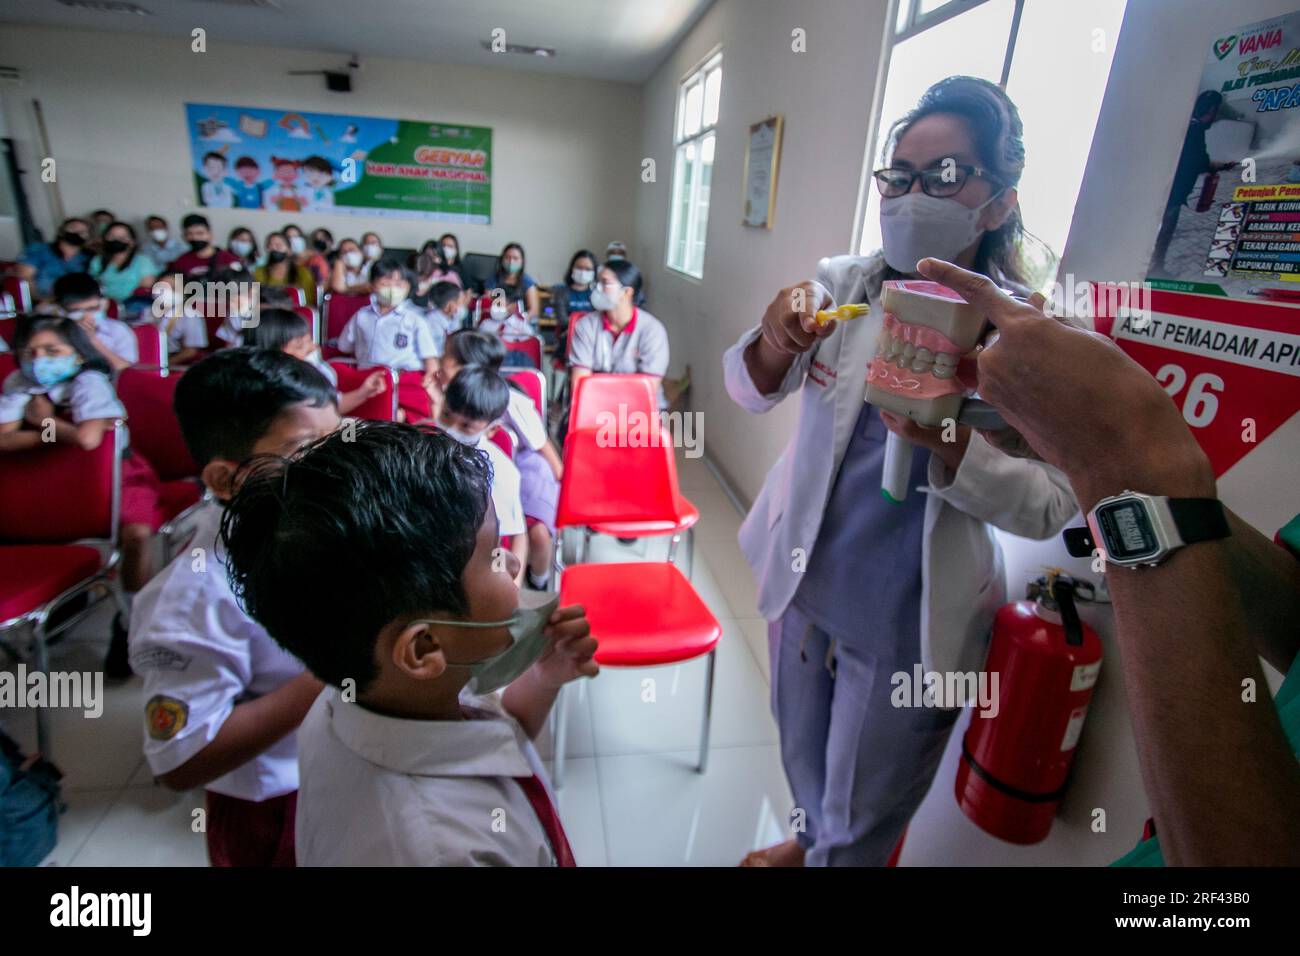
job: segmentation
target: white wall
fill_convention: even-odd
[[[764,0],[719,0],[644,87],[642,143],[644,155],[656,159],[658,182],[640,186],[635,241],[628,253],[646,271],[650,308],[668,327],[676,373],[689,363],[693,369],[691,407],[704,411],[705,451],[747,500],[755,498],[766,471],[782,450],[795,421],[795,403],[787,403],[759,421],[735,406],[726,395],[721,374],[721,354],[756,321],[780,288],[811,276],[820,257],[850,250],[856,202],[883,33],[886,3],[854,0],[820,0],[795,4]],[[664,267],[673,160],[672,131],[678,82],[720,43],[723,47],[723,81],[703,280],[694,280]],[[742,168],[749,125],[778,112],[786,117],[772,231],[742,227]],[[791,31],[798,26],[807,32],[807,53],[791,52]]]
[[[318,69],[338,56],[294,50],[210,43],[206,54],[190,53],[188,40],[5,25],[0,32],[0,62],[20,68],[25,85],[4,91],[10,133],[19,143],[29,198],[40,225],[48,230],[53,212],[39,177],[41,157],[30,102],[41,100],[64,203],[70,215],[105,207],[132,221],[157,211],[174,223],[195,207],[184,102],[208,102],[461,123],[493,127],[493,224],[450,224],[439,220],[275,213],[245,210],[206,210],[220,241],[237,224],[248,225],[259,237],[288,221],[356,237],[373,225],[392,246],[414,246],[449,229],[459,235],[464,250],[496,253],[507,240],[525,244],[529,272],[542,282],[558,281],[572,251],[631,235],[639,171],[640,91],[633,85],[369,57],[352,94],[328,93],[320,76],[287,77],[291,69]]]

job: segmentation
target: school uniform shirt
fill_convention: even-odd
[[[200,314],[187,308],[181,315],[166,315],[157,321],[165,331],[168,343],[169,353],[173,354],[188,348],[204,349],[209,345],[205,320]]]
[[[206,206],[228,208],[234,206],[234,194],[225,181],[207,181],[201,185],[201,203]]]
[[[337,688],[327,687],[311,708],[298,732],[301,780],[296,812],[295,847],[299,866],[555,866],[556,856],[546,833],[516,777],[547,779],[534,747],[516,721],[504,711],[497,695],[473,696],[462,692],[461,705],[467,720],[412,720],[386,716],[343,700]]]
[[[661,377],[666,374],[669,362],[669,347],[667,333],[661,322],[646,310],[634,308],[632,318],[620,333],[616,334],[607,316],[601,311],[589,312],[579,319],[573,331],[569,360],[571,367],[588,369],[595,373],[644,374]],[[661,386],[659,400],[660,407],[666,407]]]
[[[521,446],[537,452],[543,448],[547,440],[547,433],[536,406],[530,397],[512,387],[505,417],[505,422],[520,440]]]
[[[28,378],[22,370],[16,370],[6,377],[0,391],[0,424],[7,424],[22,420],[28,403],[33,396],[46,395],[59,414],[76,424],[91,420],[125,418],[127,412],[118,397],[108,376],[96,370],[85,370],[71,378],[47,388]]]
[[[421,310],[405,301],[389,312],[380,314],[372,297],[371,304],[360,309],[346,324],[338,340],[338,348],[345,353],[354,354],[360,366],[382,365],[401,370],[422,370],[424,360],[438,357],[442,354],[432,336],[428,322]]]
[[[484,438],[477,447],[487,454],[492,468],[491,494],[499,523],[499,533],[503,538],[526,533],[527,527],[521,499],[521,478],[519,470],[506,454],[493,442]]]
[[[483,332],[496,335],[504,340],[515,341],[530,338],[535,334],[532,323],[517,311],[513,311],[503,320],[487,317],[479,323],[478,329]]]
[[[322,374],[337,391],[338,383],[338,378],[337,371],[322,358],[319,350],[315,350],[307,361]]]
[[[139,246],[139,254],[143,254],[156,265],[169,264],[185,254],[188,250],[188,245],[175,236],[168,236],[166,241],[161,244],[154,242],[151,236]]]
[[[196,514],[196,532],[191,546],[142,588],[134,600],[129,631],[129,652],[132,669],[144,678],[144,754],[155,777],[182,766],[214,739],[236,705],[270,693],[304,671],[302,663],[278,646],[262,627],[244,613],[230,588],[224,556],[218,549],[217,538],[223,507],[211,501]],[[206,785],[206,789],[231,797],[258,802],[295,791],[298,785],[297,734],[293,731],[251,760]]]
[[[103,316],[97,316],[95,322],[95,335],[108,349],[121,358],[135,365],[139,360],[139,343],[131,329],[126,323]]]
[[[462,324],[460,320],[447,314],[439,309],[431,307],[427,310],[426,317],[436,338],[440,336],[440,351],[444,348],[446,338],[460,329]]]

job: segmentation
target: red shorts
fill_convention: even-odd
[[[162,483],[150,463],[138,452],[133,450],[124,457],[122,465],[120,525],[147,524],[155,533],[167,519],[162,506]]]
[[[205,791],[207,812],[207,845],[210,864],[215,867],[294,867],[296,863],[294,838],[297,791],[256,802]]]

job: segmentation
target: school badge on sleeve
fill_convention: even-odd
[[[156,740],[170,740],[185,726],[188,715],[188,705],[177,699],[160,695],[156,695],[146,703],[146,724],[150,738]]]

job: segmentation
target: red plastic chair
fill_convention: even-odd
[[[0,318],[7,319],[11,317],[15,317],[17,313],[14,304],[13,298],[6,292],[0,292]]]
[[[305,291],[301,287],[293,286],[284,286],[283,290],[294,299],[294,307],[303,307],[307,306]]]
[[[406,412],[406,421],[413,424],[431,419],[433,412],[431,399],[423,384],[424,372],[420,371],[405,370],[397,373],[398,383],[397,405]]]
[[[508,369],[504,371],[506,380],[518,383],[534,404],[542,421],[546,423],[546,379],[544,373],[538,369]]]
[[[623,667],[657,666],[708,656],[698,772],[704,772],[707,764],[717,643],[721,633],[718,622],[670,557],[669,561],[604,564],[581,563],[559,570],[561,605],[582,604],[599,645],[595,658],[602,666]],[[614,449],[604,447],[596,432],[583,430],[571,435],[565,446],[564,466],[556,528],[625,521],[629,527],[642,527],[674,515],[681,499],[676,487],[675,458],[671,443]],[[565,709],[557,702],[554,784],[560,786],[565,744]]]
[[[115,320],[119,319],[119,307],[117,301],[113,299],[107,299],[107,303],[105,307],[105,314],[107,318]]]
[[[515,437],[511,431],[502,425],[498,425],[494,428],[489,436],[489,440],[498,446],[510,460],[514,461],[516,444]]]
[[[9,316],[0,317],[0,340],[3,340],[12,350],[17,327],[17,315],[11,315]]]
[[[318,345],[321,343],[321,331],[319,317],[315,310],[305,305],[298,305],[292,309],[306,321],[311,332],[313,341]]]
[[[111,596],[121,613],[124,609],[119,583],[109,577],[120,557],[117,547],[121,486],[121,461],[126,432],[120,419],[97,448],[88,452],[71,443],[6,453],[0,473],[0,577],[0,643],[15,630],[31,627],[36,668],[48,675],[48,639],[86,617],[105,596]],[[46,625],[52,610],[100,585],[104,593],[87,601],[85,608],[47,632]],[[46,757],[52,756],[48,710],[41,708],[36,712],[38,748]],[[75,542],[93,540],[107,546],[107,557],[92,544]]]
[[[348,320],[359,310],[369,303],[370,297],[366,295],[351,295],[327,293],[322,303],[323,321],[323,339],[321,343],[323,355],[328,358],[338,355],[337,341]]]
[[[165,336],[160,326],[147,321],[130,327],[137,343],[139,355],[136,367],[141,369],[154,371],[157,375],[166,377],[169,373],[169,351]]]
[[[33,306],[33,301],[30,284],[25,280],[16,276],[6,276],[0,282],[0,289],[11,297],[14,309],[19,313],[31,312]]]
[[[535,334],[525,338],[501,338],[506,351],[523,353],[528,358],[534,368],[540,370],[543,364],[544,344],[541,338]]]
[[[337,375],[337,388],[341,393],[356,390],[375,370],[381,370],[386,373],[388,383],[384,391],[368,399],[348,413],[351,417],[381,421],[396,421],[398,406],[397,377],[392,369],[383,366],[360,369],[352,363],[335,359],[328,363]]]
[[[612,374],[594,373],[580,379],[573,396],[568,425],[569,434],[579,430],[595,430],[608,420],[605,414],[613,414],[617,422],[621,405],[629,417],[635,412],[654,417],[657,422],[657,398],[651,376],[639,374]]]
[[[182,375],[160,376],[149,370],[132,367],[121,371],[116,386],[118,395],[127,411],[133,450],[143,456],[153,467],[161,482],[161,502],[165,520],[158,533],[162,541],[164,561],[170,561],[176,550],[175,546],[188,519],[206,498],[198,464],[194,461],[184,440],[173,407],[173,396]]]
[[[0,352],[0,383],[1,385],[6,377],[18,368],[18,363],[16,358],[12,352],[7,351],[5,352]]]

